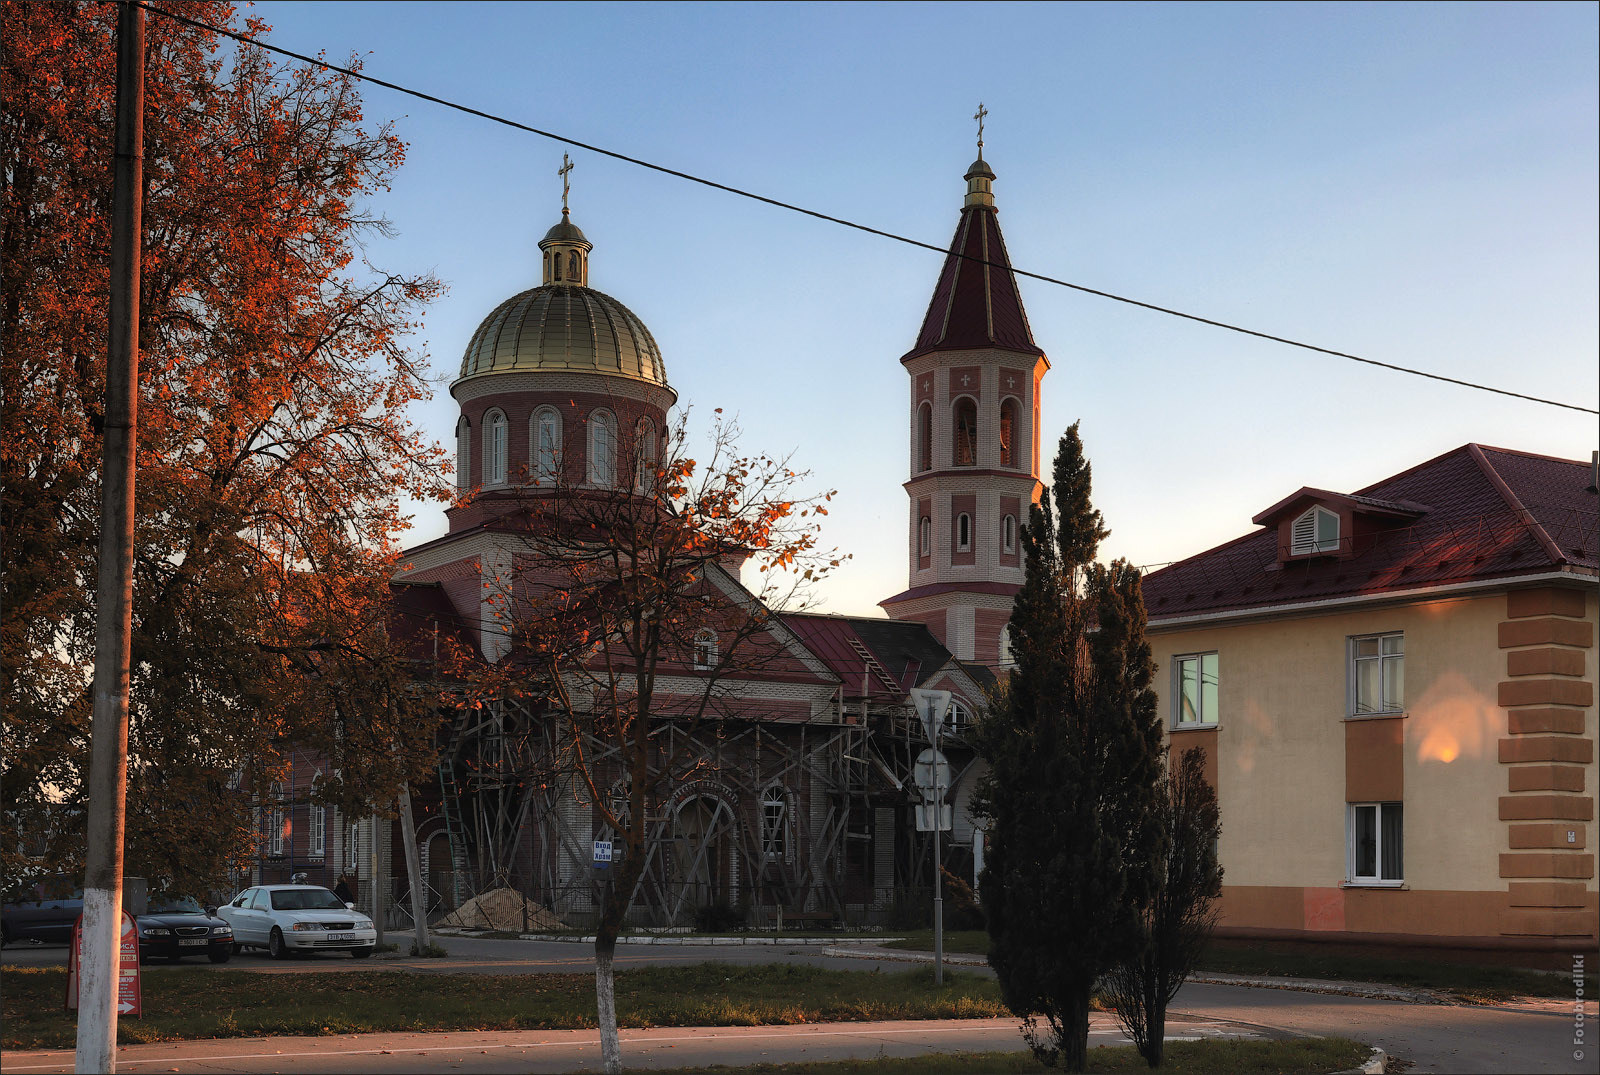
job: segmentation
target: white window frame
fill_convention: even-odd
[[[1291,542],[1290,555],[1296,556],[1339,551],[1341,542],[1341,524],[1339,514],[1317,504],[1298,516],[1291,526]],[[1325,519],[1332,519],[1332,536],[1326,536],[1319,533],[1322,529],[1320,523]]]
[[[1220,725],[1220,663],[1217,651],[1204,651],[1175,655],[1171,660],[1173,699],[1172,725],[1178,729],[1210,729]],[[1195,706],[1197,719],[1190,721],[1182,719],[1185,711],[1183,686],[1184,682],[1184,666],[1186,662],[1194,662],[1196,669],[1196,690]],[[1206,658],[1211,658],[1211,666],[1216,679],[1216,713],[1207,714],[1205,703]]]
[[[1397,888],[1405,885],[1404,846],[1404,820],[1403,801],[1346,803],[1347,860],[1346,867],[1346,884],[1355,887],[1378,887]],[[1373,811],[1373,830],[1375,838],[1373,853],[1374,874],[1358,874],[1357,825],[1358,814],[1368,810]],[[1398,877],[1385,877],[1384,817],[1391,809],[1399,814],[1399,834]]]
[[[327,848],[327,816],[326,807],[313,801],[309,804],[308,829],[308,856],[316,858],[325,857]],[[315,794],[322,780],[322,774],[319,769],[314,775],[312,782],[312,792]]]
[[[1348,637],[1347,642],[1347,716],[1357,718],[1399,715],[1405,713],[1404,692],[1404,631],[1393,631]],[[1362,709],[1359,696],[1361,664],[1376,661],[1379,665],[1378,687],[1380,708]],[[1390,682],[1397,666],[1399,680],[1398,696],[1390,706]],[[1364,656],[1360,655],[1361,643],[1376,641],[1378,654]]]
[[[1008,513],[1002,519],[1002,553],[1011,554],[1016,550],[1016,516]]]
[[[483,484],[486,488],[507,485],[509,424],[504,411],[496,409],[485,414],[483,432],[484,437]]]
[[[614,488],[616,483],[617,423],[615,416],[608,410],[598,409],[590,413],[587,425],[587,476],[590,485],[603,488]]]
[[[549,484],[556,481],[560,464],[562,435],[562,426],[560,414],[554,407],[544,406],[535,410],[530,420],[530,437],[531,461],[535,479],[541,484]],[[546,444],[544,435],[547,425],[553,433],[550,443]]]
[[[919,557],[925,557],[931,555],[931,518],[927,515],[922,515],[919,520],[918,527],[918,541]]]
[[[269,790],[271,802],[266,812],[268,829],[267,834],[267,855],[272,856],[283,856],[285,852],[285,838],[286,816],[282,801],[283,789],[281,783],[273,783]],[[292,828],[290,838],[292,842]]]
[[[709,628],[702,628],[696,632],[694,643],[693,666],[696,671],[710,671],[717,666],[719,655],[719,640],[716,632]]]
[[[946,713],[945,728],[949,731],[961,731],[970,727],[973,721],[972,713],[965,702],[958,698],[952,697]]]

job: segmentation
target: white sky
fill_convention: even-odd
[[[1595,4],[1029,5],[312,4],[270,1],[255,5],[283,48],[365,58],[367,73],[684,171],[943,246],[957,223],[979,99],[989,108],[985,151],[1013,264],[1029,270],[1360,355],[1592,407],[1599,401],[1597,11]],[[819,487],[840,491],[825,538],[855,556],[821,591],[827,611],[864,614],[906,585],[907,378],[897,360],[915,340],[940,257],[577,150],[572,215],[594,244],[591,284],[625,302],[655,333],[673,386],[703,419],[717,406],[741,417],[747,449],[793,454]],[[1035,337],[1053,363],[1043,387],[1045,449],[1077,417],[1095,470],[1095,499],[1114,531],[1103,552],[1149,565],[1182,558],[1252,529],[1249,516],[1304,484],[1350,491],[1468,441],[1584,459],[1600,442],[1595,417],[1413,378],[1250,339],[1024,279],[1021,286]],[[441,380],[435,399],[415,413],[429,437],[452,443],[455,408],[446,388],[475,325],[504,298],[538,283],[536,241],[559,216],[562,145],[367,86],[368,118],[393,120],[411,150],[393,188],[377,205],[400,232],[372,254],[388,270],[435,272],[451,286],[419,335]],[[443,513],[424,505],[408,544],[443,533]]]

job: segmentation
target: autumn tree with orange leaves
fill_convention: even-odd
[[[441,498],[442,454],[405,419],[405,406],[426,392],[424,359],[406,340],[439,282],[385,273],[366,260],[369,244],[389,233],[370,205],[402,162],[405,148],[389,127],[366,122],[354,79],[310,68],[277,66],[263,53],[153,14],[148,23],[134,596],[126,867],[181,890],[205,891],[254,850],[250,799],[280,774],[289,743],[321,753],[331,762],[318,798],[351,812],[384,807],[430,753],[432,729],[387,636],[388,581],[398,549],[400,496]],[[0,703],[5,708],[1,856],[13,884],[34,868],[22,845],[65,874],[79,870],[88,751],[113,146],[116,5],[91,2],[5,2],[3,52],[4,207],[0,251],[3,410],[0,414]],[[230,3],[171,3],[184,16],[229,28],[238,25]]]
[[[803,670],[779,613],[803,611],[811,602],[814,585],[846,557],[819,546],[820,524],[832,494],[799,491],[808,475],[792,469],[787,459],[741,452],[737,427],[717,417],[700,462],[686,455],[684,418],[661,448],[636,444],[621,488],[599,489],[566,471],[551,479],[513,481],[510,493],[477,497],[500,557],[487,573],[495,653],[459,649],[442,662],[463,727],[485,710],[526,713],[522,725],[496,723],[495,752],[504,759],[508,738],[534,745],[521,757],[521,771],[488,773],[487,785],[525,803],[537,785],[555,780],[591,807],[597,827],[612,833],[618,857],[604,884],[595,941],[597,1004],[605,1070],[621,1070],[612,971],[615,945],[657,834],[651,827],[674,789],[711,771],[696,732],[728,719],[751,719],[753,697],[744,690],[764,675]],[[511,862],[527,810],[513,801],[487,813],[512,820],[478,851]]]

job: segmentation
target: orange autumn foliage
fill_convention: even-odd
[[[226,867],[256,852],[250,793],[282,775],[290,745],[326,756],[320,799],[353,810],[387,806],[400,780],[426,763],[432,731],[387,638],[388,581],[405,521],[396,508],[401,495],[442,499],[443,454],[409,423],[404,409],[427,392],[425,359],[407,339],[440,283],[381,271],[366,256],[390,230],[373,208],[405,154],[391,128],[367,123],[354,80],[318,70],[277,66],[265,55],[152,14],[148,20],[135,559],[127,869],[196,892],[223,881]],[[0,414],[0,563],[0,701],[4,707],[3,850],[7,878],[28,865],[24,849],[71,873],[80,851],[94,626],[115,72],[115,5],[89,2],[5,3],[1,135],[5,185],[0,251],[3,410]],[[200,21],[237,26],[230,3],[199,2],[170,5]]]

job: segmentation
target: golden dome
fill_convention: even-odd
[[[665,386],[667,382],[659,349],[647,327],[621,302],[587,286],[590,244],[564,210],[563,217],[538,244],[544,252],[543,285],[511,297],[489,314],[471,338],[462,361],[459,380],[489,374],[541,371],[595,373],[619,376]]]

